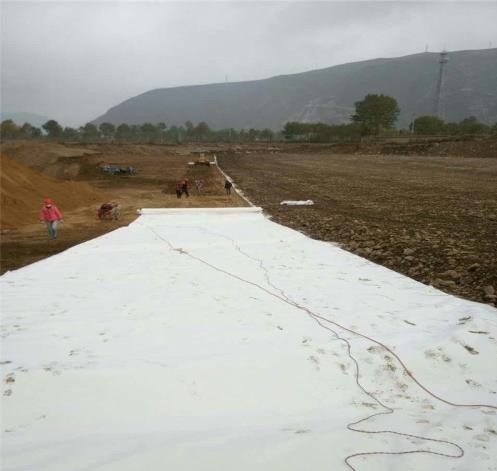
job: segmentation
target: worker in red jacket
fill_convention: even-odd
[[[57,239],[57,226],[60,220],[62,222],[62,213],[57,207],[51,199],[46,198],[40,211],[40,221],[46,223],[48,231],[48,234],[51,239]]]
[[[183,180],[178,180],[176,184],[176,192],[177,198],[181,198],[182,194],[182,192]]]
[[[185,193],[187,198],[188,196],[189,198],[188,185],[188,180],[189,179],[185,178],[182,180],[181,193],[181,194]]]

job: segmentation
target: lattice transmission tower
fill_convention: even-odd
[[[435,113],[438,118],[442,118],[441,114],[441,93],[443,84],[444,76],[444,72],[445,66],[448,61],[448,52],[444,50],[440,53],[439,62],[440,65],[437,86],[435,100]]]

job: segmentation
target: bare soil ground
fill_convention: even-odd
[[[391,155],[360,155],[357,148],[354,155],[336,154],[330,146],[294,146],[281,147],[280,152],[237,148],[218,156],[220,165],[243,190],[253,203],[261,206],[278,222],[304,232],[317,239],[336,242],[346,249],[417,280],[457,295],[477,301],[496,304],[497,278],[497,160],[484,152],[481,158]],[[281,206],[280,201],[313,199],[315,206]],[[450,143],[443,148],[450,148]]]
[[[193,158],[190,152],[194,147],[177,147],[137,145],[64,145],[47,142],[14,142],[2,143],[2,189],[1,233],[1,272],[17,268],[62,251],[72,246],[128,224],[137,217],[137,209],[144,207],[208,207],[245,206],[246,202],[236,195],[225,196],[224,179],[215,166],[207,167],[194,167],[187,165]],[[65,215],[56,241],[48,240],[45,225],[38,222],[38,213],[43,197],[52,197]],[[119,221],[98,220],[96,213],[100,204],[108,201],[119,202],[122,211]],[[131,165],[136,168],[136,176],[105,175],[99,167],[100,162],[114,163],[124,166]],[[175,181],[186,176],[190,182],[190,197],[177,199],[175,192]],[[193,182],[195,178],[204,180],[204,185],[201,195],[197,192]]]
[[[390,143],[351,145],[293,145],[211,146],[217,153],[221,167],[229,173],[252,201],[261,206],[277,221],[321,240],[337,242],[346,249],[413,278],[451,293],[481,302],[496,303],[497,277],[497,159],[495,139],[469,142]],[[205,207],[244,206],[245,202],[235,194],[228,198],[224,193],[223,178],[215,167],[190,167],[194,146],[100,145],[66,145],[32,142],[8,142],[2,145],[2,155],[14,161],[16,165],[7,165],[2,157],[1,271],[17,268],[127,224],[136,218],[136,209],[143,207]],[[56,202],[66,215],[56,242],[47,239],[45,227],[36,221],[42,197],[51,197],[50,189],[58,196]],[[96,216],[97,206],[106,201],[120,202],[122,214],[120,221],[99,221]],[[103,162],[134,166],[138,172],[133,176],[111,176],[103,174],[98,165]],[[190,198],[178,200],[175,195],[175,181],[185,176],[190,179]],[[279,205],[284,199],[313,199],[316,205],[309,207],[291,207]],[[192,181],[196,178],[204,179],[205,186],[202,195],[197,194]],[[394,155],[401,150],[410,155]]]

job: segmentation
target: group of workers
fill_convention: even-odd
[[[49,198],[45,198],[41,207],[39,215],[40,222],[41,222],[46,224],[49,238],[55,240],[57,237],[57,230],[59,222],[61,222],[63,217],[62,213],[55,204],[53,200]],[[189,198],[188,185],[188,178],[183,178],[176,183],[176,192],[177,198],[181,198],[184,193]],[[203,180],[199,179],[195,179],[194,181],[198,194],[201,194],[204,184]],[[233,186],[232,182],[228,179],[226,179],[224,185],[227,196],[231,194],[231,190]],[[118,207],[120,206],[112,202],[112,206]],[[103,204],[99,211],[101,211],[104,205]]]
[[[188,187],[189,181],[186,177],[181,179],[176,182],[176,195],[178,199],[182,199],[181,198],[184,193],[189,198],[189,194]],[[194,182],[197,192],[200,195],[202,191],[204,184],[203,180],[199,179],[195,179]],[[231,190],[233,186],[232,182],[228,179],[226,179],[224,185],[225,190],[227,195],[231,195]]]

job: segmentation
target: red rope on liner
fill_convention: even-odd
[[[275,293],[260,285],[214,265],[196,256],[181,248],[176,248],[166,239],[149,226],[145,226],[159,238],[168,244],[171,250],[191,258],[215,270],[242,282],[253,286],[278,299],[283,302],[303,311],[320,326],[329,331],[338,339],[346,343],[348,356],[355,365],[355,381],[360,390],[386,410],[382,412],[378,412],[354,422],[347,424],[347,429],[357,432],[371,434],[389,433],[398,436],[451,445],[457,449],[458,454],[451,454],[422,449],[395,452],[381,451],[363,452],[351,454],[344,458],[344,462],[351,471],[358,471],[350,462],[351,458],[379,455],[429,454],[452,458],[461,458],[464,454],[463,447],[451,441],[426,437],[390,430],[381,430],[371,431],[353,427],[378,415],[391,415],[395,410],[386,405],[364,388],[359,379],[360,368],[356,358],[352,355],[350,342],[328,326],[324,325],[321,321],[334,325],[352,334],[368,340],[380,346],[396,358],[404,371],[421,389],[438,401],[454,407],[475,408],[488,408],[497,410],[497,406],[485,404],[459,404],[445,399],[434,393],[417,379],[398,355],[391,349],[383,343],[366,335],[342,325],[316,313],[289,298],[281,289],[272,284],[267,270],[264,266],[262,260],[254,258],[247,254],[230,238],[220,234],[214,234],[231,241],[235,248],[243,255],[259,263],[260,268],[265,272],[265,277],[269,285],[281,294]]]

